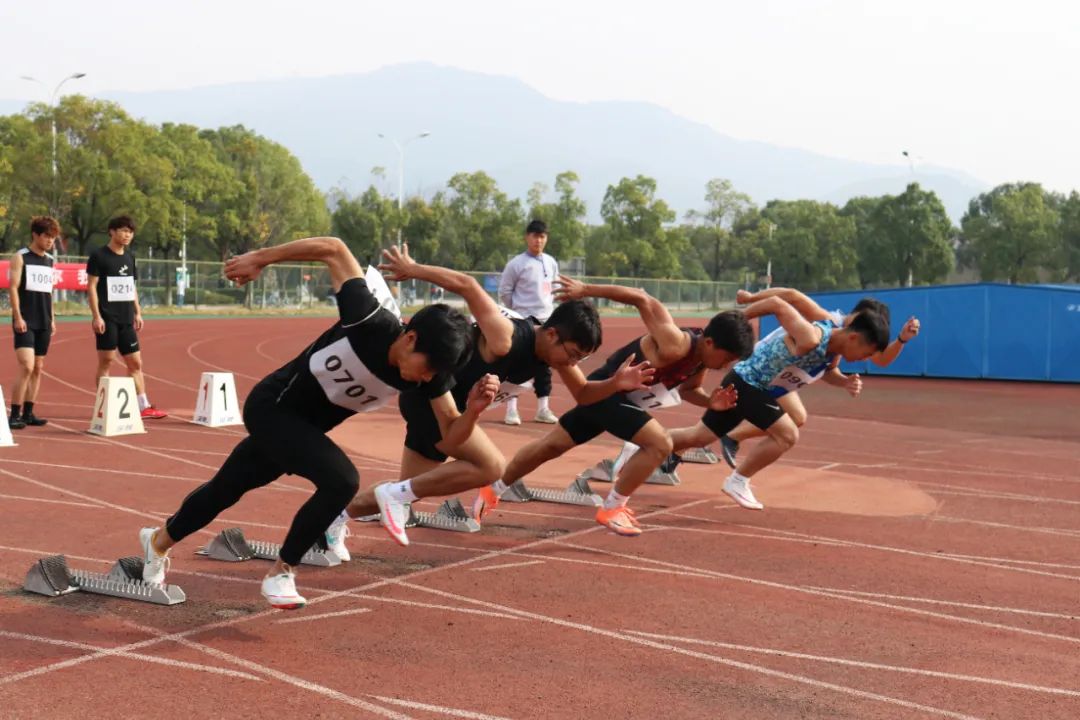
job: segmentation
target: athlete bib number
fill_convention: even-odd
[[[110,276],[106,278],[107,282],[107,298],[108,302],[131,302],[136,299],[135,292],[135,278],[128,276]]]
[[[519,384],[508,381],[503,381],[500,385],[499,390],[488,407],[492,408],[502,404],[512,398],[516,398],[522,393],[533,388],[533,381],[530,380],[525,383]]]
[[[33,265],[26,265],[26,291],[51,293],[53,286],[53,269],[47,266]]]
[[[309,369],[331,403],[358,412],[370,412],[384,406],[398,391],[379,380],[355,354],[347,338],[342,338],[310,356]]]
[[[797,391],[814,381],[816,377],[797,367],[793,366],[788,366],[777,375],[770,384],[771,395],[777,396]]]
[[[676,406],[682,403],[681,397],[677,389],[669,389],[659,384],[642,390],[638,390],[628,393],[627,396],[634,404],[643,409],[650,410]]]

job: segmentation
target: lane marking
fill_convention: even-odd
[[[545,561],[541,560],[533,560],[514,563],[509,563],[487,566],[479,568],[473,568],[470,570],[474,572],[481,571],[486,571],[509,568],[522,567],[541,564],[545,564]]]
[[[303,615],[305,616],[273,621],[277,624],[284,624],[313,621],[326,618],[335,617],[347,616],[372,612],[370,608],[357,608],[348,610],[312,615]]]

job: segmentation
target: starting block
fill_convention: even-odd
[[[679,454],[683,462],[706,464],[715,464],[719,462],[719,458],[713,451],[706,447],[693,448],[683,451]]]
[[[89,431],[89,433],[105,437],[119,435],[146,433],[142,421],[134,381],[129,377],[107,377],[100,378]]]
[[[578,480],[595,480],[603,482],[615,482],[614,461],[610,460],[602,460],[595,466],[584,471],[578,476]],[[678,485],[682,482],[676,471],[664,472],[658,467],[647,479],[645,483],[672,486]]]
[[[533,501],[594,507],[600,507],[603,503],[602,498],[591,491],[588,482],[589,478],[582,474],[577,477],[565,490],[557,490],[546,488],[530,488],[520,479],[511,485],[503,494],[500,499],[507,502],[520,503]]]
[[[241,414],[236,391],[233,373],[204,372],[201,377],[197,392],[196,407],[191,421],[195,424],[211,427],[229,426],[242,424]]]
[[[56,597],[79,591],[163,605],[179,604],[187,599],[184,591],[175,585],[148,583],[142,580],[143,559],[139,557],[120,558],[107,575],[103,574],[69,569],[64,554],[39,559],[28,571],[24,585],[24,590],[51,597]]]
[[[196,554],[202,555],[214,560],[229,562],[245,562],[253,559],[276,560],[281,548],[280,544],[254,540],[247,540],[240,528],[228,528],[220,533],[207,546],[196,550]],[[341,561],[337,554],[324,547],[316,545],[306,552],[299,562],[303,564],[324,567],[340,566]]]
[[[0,447],[12,447],[17,445],[14,441],[12,434],[5,417],[3,422],[0,422]],[[0,388],[0,408],[6,409],[8,407],[4,400],[2,388]]]
[[[410,513],[405,528],[417,527],[468,533],[478,532],[481,528],[480,524],[468,514],[460,500],[456,498],[447,499],[434,513],[414,511],[410,504]]]
[[[480,524],[469,515],[459,499],[453,498],[447,500],[433,513],[414,510],[411,504],[405,526],[408,529],[416,527],[468,533],[478,532],[481,528]],[[379,513],[358,517],[354,520],[361,522],[378,522],[381,517]]]

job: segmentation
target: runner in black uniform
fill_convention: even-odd
[[[111,364],[118,349],[135,386],[142,419],[160,419],[168,414],[153,407],[146,393],[141,354],[137,333],[144,325],[136,285],[136,271],[135,258],[129,247],[134,237],[135,225],[129,216],[119,216],[110,220],[108,225],[109,243],[91,254],[87,262],[88,294],[98,354],[97,381],[108,375]]]
[[[446,418],[446,435],[460,442],[472,431],[477,415],[495,395],[494,382],[479,381],[470,394],[467,413],[459,416],[449,391],[453,384],[452,372],[466,360],[470,351],[468,322],[462,314],[446,305],[432,305],[417,313],[406,327],[379,303],[365,282],[359,265],[343,242],[335,238],[309,238],[255,251],[228,260],[225,276],[241,284],[255,279],[268,264],[290,261],[319,261],[328,265],[341,319],[289,363],[255,385],[244,405],[244,421],[250,435],[239,443],[214,478],[191,493],[162,529],[145,528],[139,533],[146,562],[144,581],[163,582],[167,550],[177,542],[209,524],[218,514],[238,501],[247,491],[267,485],[285,473],[303,476],[316,486],[315,494],[299,509],[282,545],[277,563],[262,583],[262,593],[274,607],[292,609],[307,602],[296,592],[293,568],[358,491],[357,469],[326,433],[355,413],[372,411],[386,404],[401,390],[416,390],[428,398],[438,416]]]
[[[482,489],[474,505],[474,514],[478,519],[491,510],[508,486],[544,463],[606,431],[641,448],[622,468],[610,494],[596,514],[597,522],[622,535],[638,535],[641,531],[626,504],[629,497],[671,452],[672,442],[666,430],[648,414],[648,410],[670,404],[672,387],[686,388],[685,399],[697,405],[727,408],[734,400],[730,391],[718,388],[711,396],[699,388],[706,369],[718,369],[752,352],[753,332],[747,320],[757,314],[753,306],[746,312],[730,311],[717,314],[703,331],[679,329],[663,304],[640,289],[603,285],[585,285],[564,276],[560,279],[559,299],[579,299],[585,296],[606,298],[636,306],[649,333],[616,352],[605,365],[590,375],[589,380],[604,380],[626,359],[638,355],[657,370],[648,388],[630,393],[619,393],[589,405],[582,404],[562,416],[559,427],[543,438],[526,445],[512,459],[499,482]]]
[[[474,279],[449,269],[416,264],[406,251],[388,250],[393,259],[381,266],[395,280],[418,279],[436,284],[464,298],[476,321],[476,350],[468,364],[457,372],[453,395],[459,410],[465,410],[467,389],[484,376],[495,376],[501,384],[493,405],[498,405],[523,391],[542,365],[555,369],[578,402],[595,403],[619,390],[635,390],[652,375],[646,364],[631,366],[630,356],[615,364],[608,380],[588,382],[576,364],[601,345],[601,327],[597,311],[584,300],[572,300],[559,306],[542,326],[500,308]],[[383,484],[359,494],[327,532],[327,541],[343,559],[350,555],[344,545],[347,519],[379,512],[383,525],[398,543],[408,544],[403,521],[408,514],[405,505],[421,498],[452,495],[485,486],[499,479],[505,467],[505,458],[483,430],[477,427],[465,443],[455,445],[446,441],[430,405],[415,391],[402,394],[398,407],[408,426],[401,464],[401,482]],[[449,455],[456,460],[444,464]]]
[[[52,336],[56,329],[52,303],[53,261],[48,255],[60,233],[60,226],[53,217],[33,217],[31,224],[31,244],[12,255],[10,267],[11,279],[10,294],[15,351],[19,374],[13,387],[9,428],[14,429],[45,425],[48,421],[37,418],[33,411],[39,388],[42,371]]]

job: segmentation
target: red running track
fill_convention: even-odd
[[[826,386],[807,391],[811,419],[797,448],[755,482],[766,512],[738,510],[717,490],[724,474],[717,466],[684,466],[679,488],[646,486],[633,502],[649,530],[639,539],[618,538],[597,527],[584,508],[544,504],[501,506],[483,532],[471,536],[412,529],[409,549],[394,546],[376,526],[354,525],[353,563],[331,569],[302,568],[298,583],[312,603],[299,613],[268,611],[257,591],[266,563],[222,564],[192,555],[195,548],[222,528],[240,525],[249,537],[278,541],[307,490],[305,480],[291,477],[246,497],[203,534],[175,548],[171,579],[187,591],[188,602],[170,609],[80,593],[53,600],[21,592],[25,571],[38,556],[64,552],[74,567],[103,571],[119,556],[137,553],[136,529],[164,518],[215,469],[242,435],[237,428],[210,430],[188,424],[199,374],[212,368],[233,371],[242,398],[256,380],[300,350],[328,319],[152,320],[142,336],[151,398],[174,414],[142,435],[103,440],[88,435],[94,356],[85,324],[64,324],[50,354],[39,407],[50,426],[17,432],[18,448],[0,448],[0,718],[202,717],[623,718],[1074,718],[1080,715],[1080,476],[1080,387],[868,378],[864,396],[854,401]],[[365,484],[395,477],[403,427],[394,409],[351,420],[333,434],[355,458]],[[539,486],[564,487],[582,467],[614,454],[618,444],[607,438],[550,464],[529,480]],[[507,428],[491,417],[484,427],[508,453],[546,429],[539,425]],[[632,320],[607,320],[609,351],[639,330]],[[672,427],[695,422],[698,413],[684,407],[658,416]],[[10,352],[0,357],[0,378],[7,392],[15,370]],[[567,393],[556,386],[555,411],[568,409]]]

